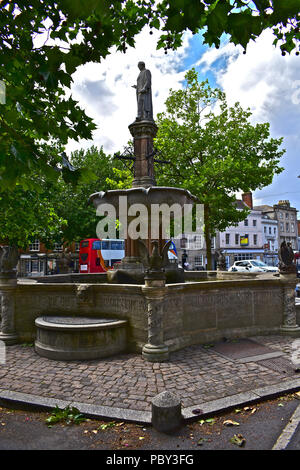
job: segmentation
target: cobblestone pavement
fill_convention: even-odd
[[[78,361],[66,362],[50,360],[37,355],[31,345],[15,345],[6,348],[6,364],[0,364],[0,389],[22,392],[43,397],[74,401],[90,404],[145,411],[150,411],[150,403],[152,398],[163,390],[174,391],[181,399],[183,408],[252,390],[259,387],[276,384],[291,378],[282,372],[275,371],[262,365],[258,362],[241,363],[228,359],[213,351],[200,346],[192,346],[171,354],[168,363],[148,363],[139,354],[123,354],[106,359],[83,362]],[[263,336],[250,338],[277,351],[283,351],[286,358],[291,359],[291,345],[294,339],[284,336]]]

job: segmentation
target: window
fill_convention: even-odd
[[[101,248],[101,241],[99,240],[97,240],[93,242],[92,245],[92,249],[95,250],[100,250]]]
[[[294,223],[291,223],[291,232],[295,232],[295,228]]]
[[[279,212],[279,216],[282,220],[283,216],[283,213],[281,212]]]
[[[225,239],[226,237],[226,242],[225,240],[226,245],[229,245],[230,243],[230,234],[226,234]]]
[[[31,260],[31,272],[39,272],[39,263],[37,259],[35,260]]]
[[[61,243],[54,243],[54,251],[62,252],[63,250],[63,244]]]
[[[244,222],[244,226],[248,226],[248,219],[245,219]]]
[[[273,230],[274,234],[275,236],[276,234],[276,228],[275,226]]]
[[[199,250],[203,248],[203,239],[202,235],[193,235],[195,236],[191,236],[189,240],[189,244],[188,248],[191,249],[195,250]],[[211,239],[211,242],[213,242],[213,239]]]
[[[253,237],[253,244],[256,245],[257,245],[257,234],[254,234]]]
[[[118,240],[114,241],[111,241],[111,249],[114,250],[123,250],[124,248],[124,241],[122,240]]]
[[[252,259],[253,255],[250,253],[251,254],[246,254],[242,253],[240,254],[235,254],[234,257],[234,261],[245,260],[247,260]]]
[[[289,214],[287,212],[285,215],[286,219],[289,219]]]
[[[187,239],[188,238],[184,237],[180,239],[180,248],[186,248],[187,243]]]
[[[103,240],[102,243],[102,250],[106,250],[110,249],[110,242],[107,240]]]
[[[289,223],[286,223],[286,232],[289,232]]]
[[[238,245],[239,245],[239,234],[235,234],[235,244]]]
[[[253,225],[255,228],[257,224],[257,220],[254,219],[253,221]]]
[[[199,256],[195,256],[194,261],[195,267],[203,266],[203,256],[201,255],[197,255]]]
[[[39,240],[34,240],[34,242],[29,245],[29,250],[32,251],[39,251],[40,249],[40,244]]]
[[[75,252],[79,252],[80,250],[80,242],[75,242]]]
[[[269,233],[271,236],[271,227],[269,227]]]
[[[265,235],[267,231],[267,227],[265,226],[264,226],[264,231]]]
[[[281,221],[280,223],[280,231],[283,231],[284,229],[283,223]]]

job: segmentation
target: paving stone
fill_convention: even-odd
[[[147,411],[151,410],[151,399],[162,391],[168,390],[178,395],[185,407],[189,407],[237,394],[250,392],[254,388],[273,387],[289,379],[288,375],[265,368],[260,362],[239,363],[222,357],[210,349],[205,350],[200,346],[192,346],[171,354],[169,362],[159,363],[148,363],[139,354],[124,354],[105,359],[85,362],[60,362],[42,358],[36,354],[33,348],[14,345],[7,348],[7,361],[5,365],[0,365],[0,389],[28,393],[46,398],[53,397],[59,399],[70,400],[75,398],[77,402],[136,410]],[[292,350],[291,345],[294,339],[283,336],[267,336],[250,338],[276,351],[283,351],[286,358],[290,358]]]

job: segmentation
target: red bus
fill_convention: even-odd
[[[91,238],[80,241],[79,262],[79,273],[91,273],[104,272],[113,267],[114,263],[119,262],[125,256],[124,245],[124,240],[114,239],[108,239],[102,240],[95,238]]]

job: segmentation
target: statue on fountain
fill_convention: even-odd
[[[217,268],[218,271],[225,271],[227,270],[226,263],[226,258],[222,249],[216,249],[215,252]]]
[[[16,268],[15,270],[18,260],[18,251],[16,247],[8,246],[0,246],[0,277],[11,278],[15,278],[16,276]]]
[[[280,246],[279,255],[279,271],[284,274],[292,274],[296,273],[295,255],[290,242],[287,242],[283,241]]]
[[[137,78],[137,85],[131,86],[136,89],[137,103],[137,114],[136,121],[146,120],[153,121],[152,91],[151,88],[151,72],[145,68],[145,63],[141,60],[138,65],[140,72]]]

